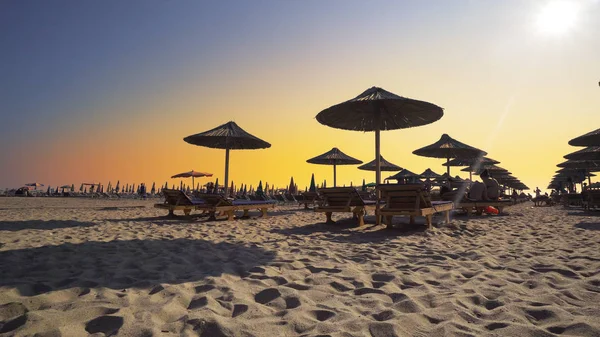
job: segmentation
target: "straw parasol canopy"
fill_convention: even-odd
[[[556,166],[567,169],[579,169],[586,173],[583,175],[587,174],[588,180],[588,184],[591,184],[591,179],[590,172],[596,172],[600,171],[600,161],[582,160],[568,160],[561,163]],[[565,173],[567,172],[562,171]]]
[[[411,178],[416,179],[420,178],[420,175],[417,174],[410,171],[406,169],[402,169],[401,171],[396,174],[386,178],[386,180],[390,180],[392,179],[396,180],[411,179]]]
[[[175,175],[171,176],[171,178],[187,178],[191,177],[192,179],[192,189],[194,185],[195,186],[194,182],[194,178],[197,177],[212,177],[213,173],[200,172],[192,170],[192,171],[180,173]]]
[[[193,135],[184,138],[184,141],[194,145],[203,146],[211,148],[226,149],[225,166],[225,181],[224,188],[226,197],[228,196],[229,154],[229,150],[248,149],[259,149],[271,147],[271,144],[256,137],[250,134],[237,125],[234,121],[229,122],[207,131]]]
[[[380,147],[380,131],[408,128],[429,124],[439,120],[443,115],[443,109],[435,104],[399,96],[378,87],[372,87],[354,98],[323,110],[316,117],[317,121],[328,126],[341,129],[359,131],[375,131],[375,139],[376,183],[381,184]],[[376,204],[376,214],[379,214],[380,204]],[[376,215],[376,225],[380,224],[380,217]]]
[[[443,134],[439,140],[432,144],[416,150],[412,153],[421,156],[439,158],[446,158],[448,164],[451,158],[479,158],[485,156],[486,152],[470,146],[454,139],[447,134]],[[447,166],[447,173],[450,174],[450,166]]]
[[[441,177],[441,175],[436,173],[429,168],[424,171],[424,172],[420,174],[420,178],[431,179],[435,179]]]
[[[600,146],[590,146],[575,152],[568,154],[564,156],[565,159],[574,160],[585,160],[600,161]]]
[[[473,158],[455,158],[447,162],[442,164],[444,166],[458,166],[456,167],[467,166],[483,165],[492,164],[499,164],[500,162],[496,160],[486,157],[477,157]]]
[[[600,146],[600,129],[598,129],[588,133],[570,140],[567,144],[574,146]]]
[[[382,157],[384,156],[380,156],[380,170],[383,171],[399,171],[403,169],[403,168],[389,162]],[[376,171],[376,160],[374,160],[370,162],[365,164],[358,167],[358,169],[370,171]]]
[[[320,112],[316,117],[317,121],[328,126],[341,129],[359,131],[375,131],[376,184],[381,183],[380,170],[380,131],[408,128],[429,124],[439,120],[443,115],[443,109],[436,105],[423,101],[402,97],[377,87],[372,87],[354,98],[347,101],[330,107]]]
[[[307,160],[308,163],[326,165],[333,165],[334,179],[334,187],[336,187],[336,169],[337,165],[353,165],[360,164],[363,162],[347,155],[342,152],[338,148],[334,147],[329,151],[322,154],[316,157]]]

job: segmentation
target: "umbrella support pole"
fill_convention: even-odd
[[[334,162],[333,167],[333,187],[337,187],[336,182],[336,165]],[[290,187],[291,189],[291,186]]]
[[[375,213],[376,221],[376,225],[381,225],[380,206],[381,193],[379,187],[381,180],[381,174],[380,151],[380,131],[378,126],[375,130],[375,144],[376,150],[375,148],[376,156],[375,160],[376,168],[376,199],[377,201]],[[378,120],[376,125],[379,125]],[[379,114],[376,115],[379,117]],[[391,222],[389,225],[391,226]]]
[[[226,148],[225,165],[225,175],[224,194],[225,198],[229,197],[228,196],[228,183],[229,175],[228,171],[229,167],[229,155],[230,149],[228,148]]]

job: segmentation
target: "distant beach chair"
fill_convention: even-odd
[[[586,210],[596,209],[600,208],[600,189],[589,189],[584,192],[583,191],[584,198],[582,202],[583,205]]]
[[[166,209],[169,211],[168,215],[173,216],[175,210],[182,210],[186,216],[190,214],[192,210],[196,209],[196,206],[204,206],[205,202],[202,200],[193,200],[188,197],[185,193],[179,190],[167,189],[163,189],[163,194],[165,198],[164,203],[156,204],[153,206],[156,208]]]
[[[392,220],[395,215],[410,216],[410,223],[414,225],[414,216],[425,216],[427,227],[432,228],[432,218],[435,213],[444,213],[446,224],[450,223],[450,211],[454,209],[454,205],[452,201],[432,201],[429,194],[423,184],[386,184],[376,187],[381,193],[381,197],[385,205],[381,208],[380,213],[384,218],[388,228],[392,227]]]
[[[300,205],[304,205],[304,209],[309,209],[309,205],[313,205],[314,206],[318,204],[322,199],[318,192],[314,192],[309,191],[301,193],[303,199],[298,201]]]
[[[354,217],[358,220],[359,226],[364,226],[364,216],[369,209],[375,210],[376,205],[376,201],[363,200],[355,187],[335,187],[331,188],[323,188],[319,190],[318,194],[323,200],[314,208],[315,212],[321,212],[326,214],[326,219],[327,223],[334,223],[331,217],[333,212],[352,212]]]
[[[234,220],[234,212],[239,210],[243,211],[242,218],[248,218],[248,211],[255,209],[260,211],[263,218],[268,216],[267,210],[275,207],[277,201],[273,200],[250,200],[238,199],[236,200],[228,199],[219,194],[207,194],[197,193],[193,196],[204,203],[200,205],[196,205],[195,209],[204,211],[209,213],[209,219],[214,220],[217,214],[223,214],[227,216],[228,220]]]

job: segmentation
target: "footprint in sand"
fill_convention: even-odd
[[[282,296],[278,289],[273,288],[269,288],[262,291],[255,295],[255,300],[257,303],[264,304],[268,303]]]
[[[301,301],[300,300],[298,297],[289,297],[285,298],[286,305],[286,309],[293,309],[298,307],[301,305]]]
[[[326,310],[315,310],[312,312],[315,318],[319,321],[325,321],[335,316],[336,314],[335,312]]]
[[[234,318],[248,311],[249,308],[248,305],[242,304],[236,304],[233,309],[232,316]]]
[[[123,317],[117,316],[101,316],[87,322],[85,326],[86,331],[91,334],[101,332],[108,336],[111,335],[116,334],[122,326],[124,321]]]
[[[386,310],[376,314],[371,315],[378,321],[386,321],[391,319],[395,317],[394,312],[391,310]]]

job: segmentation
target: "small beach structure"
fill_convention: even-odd
[[[432,123],[440,119],[443,115],[443,109],[437,105],[427,102],[399,96],[378,87],[371,87],[354,98],[330,107],[318,113],[316,119],[320,123],[334,128],[357,131],[375,131],[376,184],[381,184],[380,141],[380,131],[400,129],[415,127]],[[380,225],[380,217],[376,216],[376,222]],[[379,210],[379,204],[377,204],[376,214]]]
[[[336,169],[338,165],[353,165],[360,164],[363,162],[355,158],[349,156],[344,153],[336,147],[331,149],[331,150],[313,158],[307,160],[308,163],[326,165],[333,165],[333,184],[336,188]]]
[[[481,158],[488,153],[463,143],[454,139],[447,134],[443,134],[437,142],[413,151],[413,154],[421,156],[446,159],[446,163],[449,163],[451,158],[459,158],[468,159]],[[450,166],[447,166],[447,174],[450,175]]]
[[[252,135],[245,131],[234,122],[231,121],[210,130],[183,138],[184,141],[191,144],[204,147],[226,149],[225,160],[225,173],[224,192],[226,198],[228,195],[229,169],[229,154],[230,150],[257,149],[270,148],[271,144]]]
[[[192,171],[180,173],[175,175],[171,176],[171,178],[187,178],[191,177],[192,179],[192,188],[195,186],[194,182],[194,178],[199,177],[212,177],[213,173],[200,172],[192,170]]]
[[[380,156],[380,170],[383,171],[399,171],[403,169],[403,168],[388,161],[383,158],[383,156]],[[362,165],[358,167],[358,169],[363,170],[371,171],[375,171],[377,170],[376,165],[376,161],[374,158],[374,160],[368,163]]]

